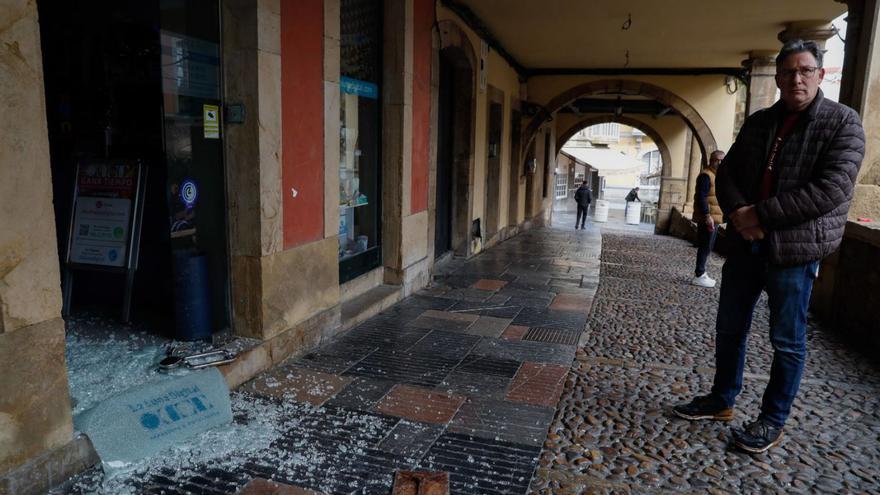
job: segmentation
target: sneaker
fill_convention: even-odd
[[[698,277],[694,277],[692,281],[692,285],[703,287],[710,288],[714,287],[716,285],[716,281],[709,277],[707,273],[704,273]]]
[[[727,407],[722,400],[712,394],[702,396],[695,397],[691,402],[684,404],[680,404],[673,407],[673,413],[679,417],[690,420],[701,420],[705,419],[721,421],[731,421],[734,417],[734,411],[732,407]]]
[[[755,454],[762,453],[779,444],[783,436],[782,428],[773,426],[760,418],[748,424],[743,429],[735,428],[732,429],[732,434],[735,446],[747,452]]]

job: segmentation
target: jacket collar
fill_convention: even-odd
[[[810,104],[803,112],[803,117],[809,120],[814,120],[824,99],[824,92],[819,88],[814,99]],[[771,107],[777,116],[781,117],[786,111],[784,102],[780,99]]]

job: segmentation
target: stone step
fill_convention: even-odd
[[[403,291],[401,286],[384,284],[373,288],[349,300],[342,303],[341,312],[341,331],[347,330],[363,322],[400,301],[403,297]]]

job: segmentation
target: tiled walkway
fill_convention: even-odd
[[[389,494],[395,470],[449,471],[451,494],[681,493],[878,492],[880,469],[880,370],[811,322],[808,368],[784,442],[768,455],[753,457],[732,451],[728,445],[728,425],[680,421],[670,417],[669,406],[707,388],[712,372],[713,324],[719,289],[695,290],[689,283],[695,250],[686,241],[651,235],[649,227],[610,223],[575,232],[570,214],[554,213],[559,228],[543,228],[524,233],[468,261],[453,260],[437,273],[432,286],[390,308],[325,346],[262,375],[233,393],[235,425],[164,454],[103,486],[103,493],[236,493],[344,494]],[[749,349],[746,384],[736,424],[755,414],[770,360],[765,305],[759,305]],[[101,472],[94,470],[57,492],[100,493]],[[262,478],[299,488],[270,491]],[[712,259],[710,273],[719,275],[720,259]]]
[[[261,427],[255,413],[274,417],[274,438],[263,449],[232,453],[228,458],[205,461],[195,454],[186,462],[157,462],[113,482],[113,489],[133,488],[138,493],[231,493],[255,478],[265,478],[323,493],[389,493],[395,470],[449,471],[451,493],[526,493],[585,323],[598,283],[600,237],[595,229],[577,231],[543,228],[524,233],[468,261],[453,259],[435,274],[433,284],[313,352],[259,376],[234,393],[237,427],[247,436],[248,430]],[[95,471],[91,480],[81,479],[64,489],[69,493],[90,492],[101,480]]]

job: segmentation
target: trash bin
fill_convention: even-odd
[[[641,203],[633,201],[634,202],[628,202],[626,206],[626,215],[625,222],[628,224],[639,224],[641,217]]]
[[[189,341],[210,338],[212,330],[209,291],[208,260],[206,255],[190,252],[175,252],[174,257],[174,288],[175,310],[175,337],[180,340]]]
[[[598,222],[608,222],[609,206],[608,201],[604,200],[597,200],[595,206],[593,221]]]

